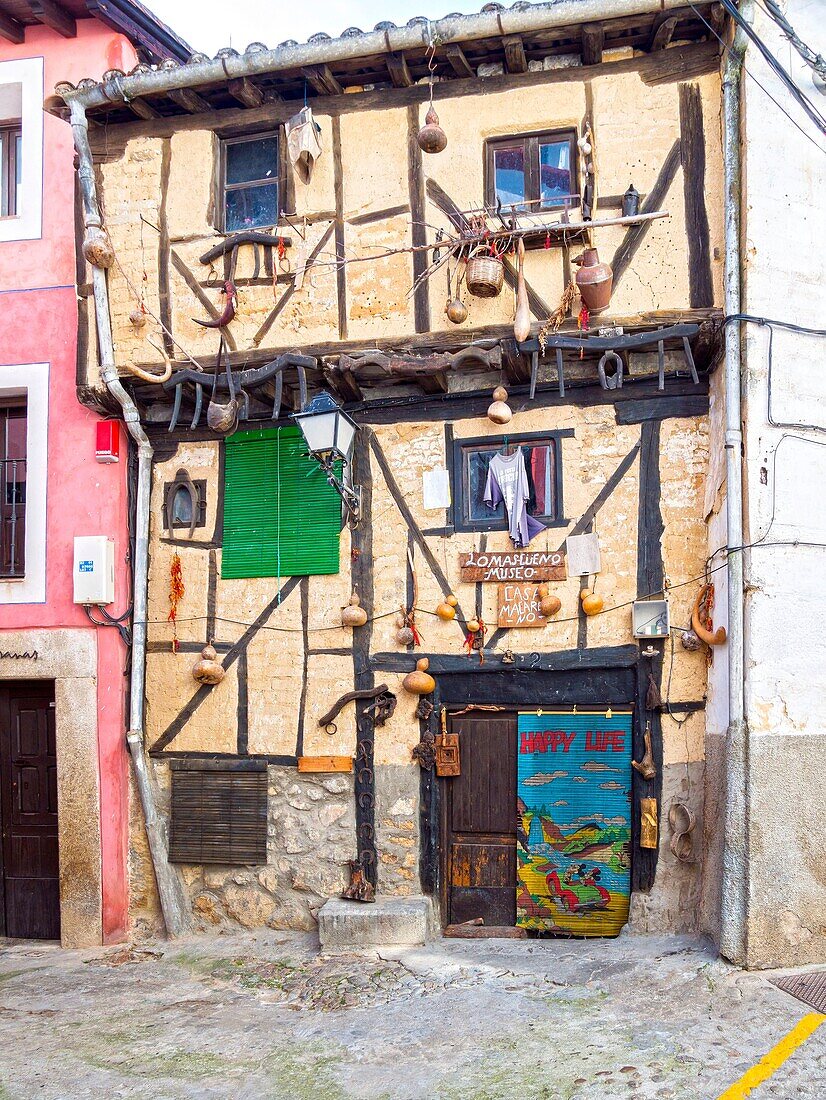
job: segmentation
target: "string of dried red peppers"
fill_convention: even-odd
[[[169,600],[171,607],[167,620],[173,624],[173,634],[172,649],[173,653],[177,653],[179,649],[179,643],[177,635],[177,614],[178,606],[185,594],[180,555],[176,552],[172,559],[170,567],[170,577]]]

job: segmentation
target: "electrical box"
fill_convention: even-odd
[[[74,537],[74,563],[73,574],[74,602],[78,604],[93,605],[106,605],[114,602],[114,541],[102,535]]]
[[[114,463],[119,461],[120,437],[120,422],[116,420],[101,420],[96,423],[96,443],[95,456],[97,461],[103,463]]]
[[[652,600],[635,600],[632,609],[632,616],[633,636],[638,639],[649,638],[669,638],[670,624],[669,606],[667,600],[652,599]]]

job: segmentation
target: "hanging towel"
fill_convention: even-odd
[[[288,154],[295,173],[305,185],[309,184],[315,161],[320,155],[322,151],[320,126],[314,121],[311,108],[307,105],[297,114],[288,120],[285,124]]]
[[[490,462],[483,500],[493,510],[504,501],[508,522],[509,533],[516,549],[526,546],[536,534],[545,529],[544,525],[528,514],[527,506],[530,495],[530,491],[523,452],[520,446],[511,456],[495,455]]]

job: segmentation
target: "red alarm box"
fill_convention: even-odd
[[[120,437],[120,422],[116,420],[103,420],[96,423],[96,447],[95,456],[97,461],[103,463],[114,463],[119,461]]]

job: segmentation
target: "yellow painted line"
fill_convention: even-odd
[[[818,1013],[810,1013],[803,1017],[791,1031],[754,1066],[747,1071],[741,1079],[721,1094],[718,1100],[743,1100],[759,1085],[771,1077],[774,1073],[826,1020],[826,1015]]]

